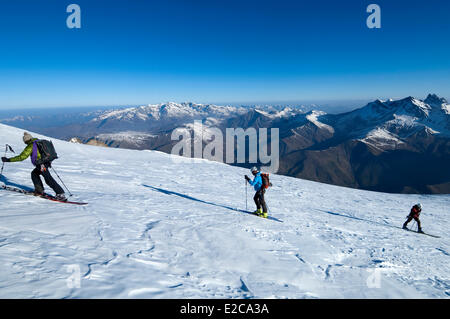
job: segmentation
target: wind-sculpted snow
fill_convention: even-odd
[[[273,186],[266,194],[271,214],[284,222],[280,223],[241,213],[236,209],[245,209],[244,169],[214,162],[181,158],[158,152],[103,148],[53,140],[60,158],[54,162],[54,166],[76,198],[90,203],[86,207],[76,207],[0,190],[1,211],[0,216],[0,298],[418,298],[446,298],[450,297],[449,254],[449,195],[434,196],[385,194],[338,187],[283,176],[271,175]],[[6,163],[4,173],[6,183],[30,188],[31,162]],[[424,231],[442,236],[435,238],[401,230],[401,226],[412,205],[418,202],[423,206],[422,220]],[[0,124],[0,142],[9,144],[19,153],[23,131]],[[76,273],[79,268],[79,289],[71,280]],[[252,209],[252,191],[248,188],[248,206]]]

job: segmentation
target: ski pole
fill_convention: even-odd
[[[248,206],[247,201],[248,203],[247,198],[247,182],[245,179],[245,187],[246,201],[246,211],[248,211]]]
[[[65,188],[66,188],[70,195],[69,196],[69,197],[73,196],[73,195],[67,187],[56,171],[51,165],[52,170],[54,171],[58,178],[61,182]]]
[[[7,144],[5,144],[5,152],[4,156],[5,158],[8,150],[8,149],[13,153],[15,153],[11,146]],[[4,166],[5,162],[4,163],[3,161],[2,166],[0,173],[0,180],[3,175]],[[5,183],[4,183],[5,185],[7,184]]]
[[[5,162],[4,163],[3,161],[2,166],[0,173],[0,180],[3,175],[3,171]],[[6,157],[7,150],[8,148],[6,143],[5,148],[5,152],[4,157]]]

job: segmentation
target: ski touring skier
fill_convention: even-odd
[[[40,177],[42,175],[47,185],[53,189],[56,194],[55,199],[62,201],[66,201],[67,199],[64,191],[61,187],[50,174],[49,169],[51,166],[51,160],[45,160],[42,155],[39,149],[38,144],[40,140],[32,137],[28,132],[24,132],[23,141],[26,145],[25,149],[24,149],[20,155],[10,158],[2,157],[2,162],[17,162],[26,160],[29,157],[31,157],[31,162],[35,167],[31,174],[31,178],[35,188],[34,193],[36,196],[40,196],[44,195],[44,187],[42,181]]]
[[[407,224],[413,219],[417,222],[418,228],[418,232],[421,233],[425,233],[422,231],[421,224],[419,217],[422,210],[422,207],[420,203],[418,203],[412,207],[410,212],[402,228],[407,230]]]
[[[255,178],[252,180],[245,174],[245,178],[248,183],[253,186],[256,192],[253,198],[257,209],[254,213],[260,217],[267,218],[268,216],[267,207],[264,196],[266,189],[261,172],[259,171],[257,167],[252,167],[251,172]]]

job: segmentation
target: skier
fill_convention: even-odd
[[[64,190],[61,187],[54,179],[50,174],[49,169],[51,166],[51,162],[44,163],[40,164],[36,164],[36,161],[41,159],[41,155],[35,142],[39,139],[33,137],[28,133],[24,131],[23,141],[27,145],[20,155],[10,158],[2,157],[2,162],[16,162],[23,161],[31,156],[31,161],[35,168],[32,172],[31,176],[35,189],[34,193],[36,196],[40,196],[44,194],[44,187],[41,180],[40,175],[44,177],[46,184],[52,188],[56,194],[56,199],[63,201],[67,200]]]
[[[423,233],[421,226],[421,222],[420,221],[419,216],[421,212],[422,208],[420,203],[414,205],[411,210],[409,216],[408,214],[407,219],[403,225],[402,229],[409,229],[406,227],[409,222],[413,219],[417,222],[418,226],[418,231],[419,233]]]
[[[253,167],[252,166],[251,171],[255,179],[251,180],[246,174],[245,177],[246,181],[251,185],[253,186],[256,192],[254,198],[253,198],[256,205],[257,209],[254,213],[260,217],[266,218],[268,217],[267,208],[264,197],[265,189],[263,186],[263,181],[261,176],[261,172],[259,171],[257,167]]]

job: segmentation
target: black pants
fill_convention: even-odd
[[[403,226],[403,227],[407,227],[405,226],[413,219],[417,222],[418,226],[418,229],[421,230],[421,223],[419,217],[414,215],[409,215],[407,220],[405,222]]]
[[[263,212],[267,213],[267,206],[265,202],[264,196],[265,190],[266,189],[262,188],[258,191],[257,191],[253,199],[258,209],[262,208],[263,210]]]
[[[64,191],[61,187],[54,179],[51,175],[49,171],[50,164],[43,164],[43,169],[41,165],[38,166],[32,171],[31,176],[35,188],[35,192],[40,193],[40,194],[44,193],[44,187],[40,177],[41,174],[43,176],[46,183],[49,187],[51,187],[56,194],[62,194],[65,192]]]

